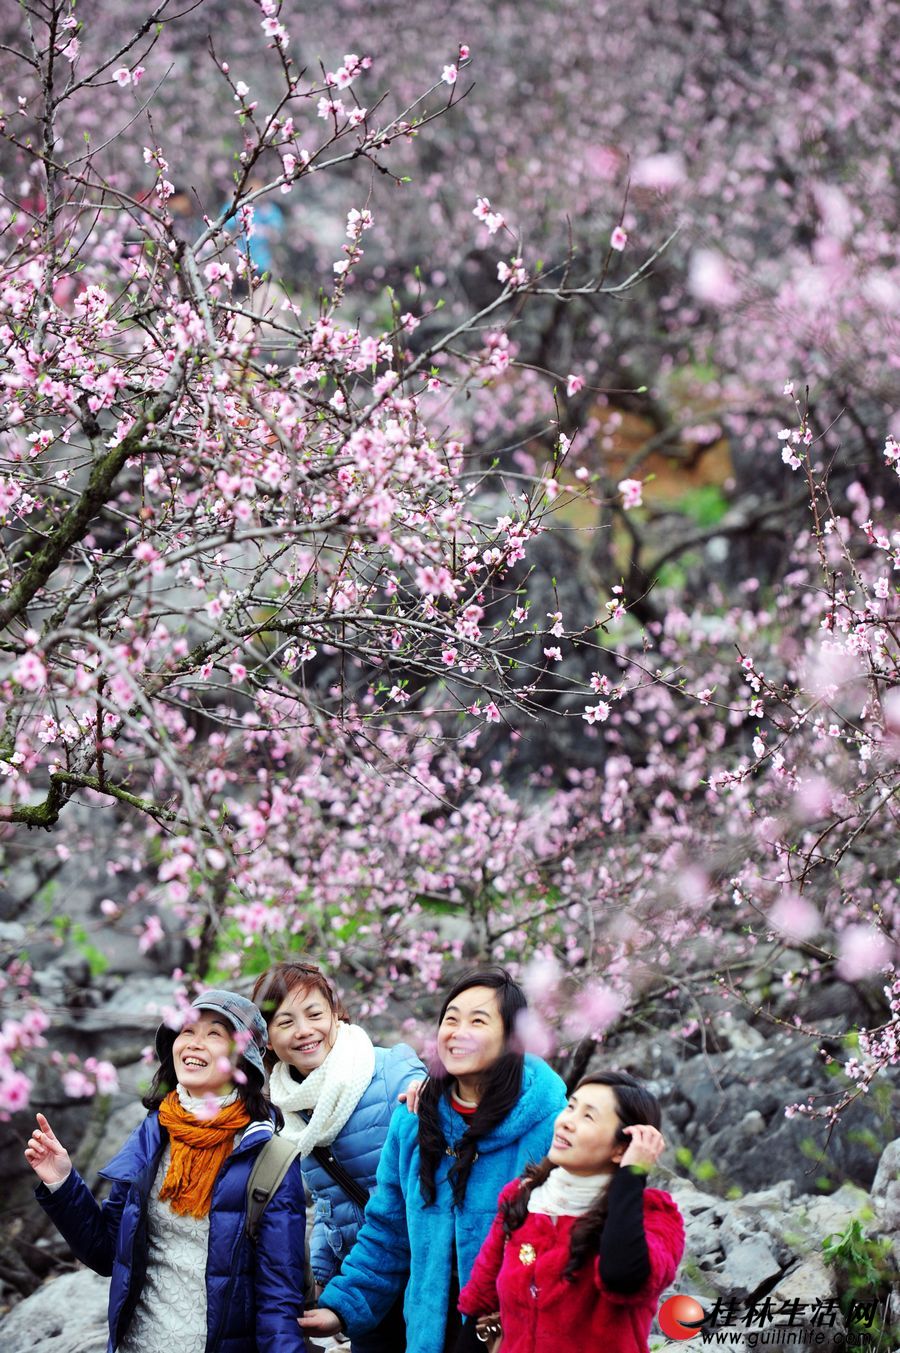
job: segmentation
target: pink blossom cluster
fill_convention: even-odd
[[[24,1055],[47,1044],[43,1036],[49,1025],[49,1017],[37,1006],[32,1006],[18,1019],[6,1018],[0,1027],[0,1121],[8,1121],[10,1115],[28,1107],[32,1080],[20,1066]]]
[[[780,6],[770,59],[730,83],[708,119],[710,54],[729,54],[719,17],[699,12],[703,43],[674,23],[653,37],[665,59],[655,70],[636,24],[580,24],[551,38],[552,6],[512,6],[489,32],[471,4],[460,16],[486,51],[530,21],[528,50],[554,50],[585,121],[577,140],[551,99],[532,99],[540,133],[523,155],[523,89],[547,74],[501,61],[454,154],[416,157],[457,96],[465,46],[430,94],[364,108],[355,97],[371,62],[350,53],[321,79],[296,74],[281,5],[263,0],[234,17],[238,57],[212,65],[228,121],[227,188],[201,177],[178,99],[166,89],[133,158],[98,133],[144,69],[171,55],[169,30],[88,73],[100,18],[60,49],[88,75],[51,109],[35,71],[16,74],[22,102],[1,124],[22,180],[20,209],[0,204],[0,615],[9,638],[0,669],[0,815],[6,832],[52,827],[60,864],[86,856],[68,801],[123,814],[104,917],[152,955],[174,930],[200,951],[214,917],[218,965],[233,974],[300,947],[369,973],[372,1009],[398,980],[432,993],[470,934],[484,955],[520,967],[534,957],[535,1014],[520,1032],[525,1046],[600,1035],[655,992],[691,987],[696,950],[777,973],[801,1027],[804,996],[835,971],[847,982],[876,982],[896,959],[900,901],[892,861],[900,736],[895,435],[882,444],[897,280],[881,226],[891,148],[869,70],[885,40],[885,6],[873,2],[851,35],[841,7],[812,35],[802,4]],[[651,481],[641,447],[621,480],[606,465],[635,406],[661,420],[658,443],[686,455],[723,432],[811,510],[801,530],[777,528],[786,563],[774,582],[751,564],[731,588],[702,555],[737,527],[702,532],[677,584],[662,566],[643,573]],[[630,545],[592,551],[591,605],[577,615],[533,557],[571,498],[614,516]],[[252,261],[269,193],[302,182],[310,209],[285,218],[309,265],[295,290],[267,286]],[[24,1104],[42,1013],[3,1025],[0,1113]],[[847,1073],[860,1085],[896,1060],[896,990],[888,1021],[863,1032]],[[504,258],[494,173],[516,184],[516,212],[535,232]],[[818,382],[820,404],[796,397],[781,437],[772,374],[788,368]],[[69,1094],[84,1097],[113,1088],[113,1069],[93,1059],[59,1065]],[[564,753],[529,762],[535,728],[552,715],[570,738]],[[656,258],[653,250],[688,207],[720,250],[680,236]],[[608,70],[642,92],[633,118],[615,89],[595,99],[594,81]],[[798,90],[783,64],[802,32],[808,81]],[[176,184],[191,182],[203,219],[184,224]],[[845,173],[841,188],[821,178],[826,140]],[[860,403],[835,431],[828,415],[847,390]],[[45,144],[73,157],[46,182]],[[392,55],[400,62],[415,25],[398,25]],[[342,22],[340,4],[308,17],[311,25]],[[490,171],[472,164],[479,141],[491,146]],[[573,442],[593,458],[571,474]],[[846,428],[854,460],[834,460]]]

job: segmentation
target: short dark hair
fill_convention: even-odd
[[[331,980],[315,962],[302,960],[291,960],[276,963],[257,978],[251,997],[259,1007],[267,1024],[270,1024],[276,1012],[287,997],[294,991],[305,989],[318,992],[326,1002],[337,1020],[349,1024],[351,1020],[342,1000]],[[269,1071],[279,1061],[270,1049],[264,1056],[264,1063]]]

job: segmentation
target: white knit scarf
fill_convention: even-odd
[[[269,1089],[271,1099],[285,1114],[284,1136],[299,1145],[301,1157],[309,1156],[315,1147],[330,1145],[348,1121],[373,1077],[375,1068],[375,1050],[370,1038],[361,1027],[338,1022],[335,1042],[322,1063],[300,1081],[293,1080],[287,1063],[279,1062],[270,1074]],[[300,1111],[312,1111],[308,1124],[299,1116]]]
[[[553,1216],[581,1216],[595,1203],[608,1186],[611,1178],[609,1174],[601,1173],[585,1176],[572,1174],[564,1168],[557,1166],[551,1172],[544,1183],[531,1191],[528,1200],[528,1211]]]

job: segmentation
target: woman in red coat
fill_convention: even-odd
[[[684,1227],[679,1211],[668,1193],[645,1187],[647,1173],[664,1150],[657,1099],[626,1073],[610,1072],[588,1076],[581,1081],[557,1119],[548,1157],[502,1189],[500,1209],[459,1299],[459,1308],[468,1318],[500,1311],[504,1353],[556,1353],[561,1346],[603,1349],[605,1353],[646,1353],[650,1328],[663,1290],[672,1283],[684,1249]]]

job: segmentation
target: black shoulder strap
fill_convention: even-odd
[[[350,1199],[360,1207],[364,1209],[369,1199],[369,1192],[353,1178],[334,1156],[329,1148],[317,1145],[312,1152],[312,1156],[339,1186]]]

